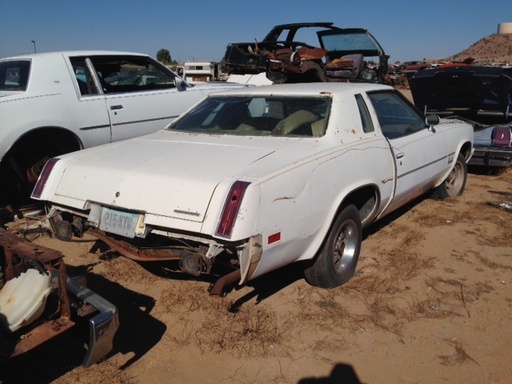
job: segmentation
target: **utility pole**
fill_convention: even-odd
[[[31,41],[33,45],[34,53],[36,53],[36,44],[35,40],[31,40]]]

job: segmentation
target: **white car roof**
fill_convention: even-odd
[[[386,85],[371,83],[349,83],[333,82],[331,83],[305,83],[283,84],[277,84],[245,88],[239,88],[232,90],[217,92],[210,96],[235,95],[266,95],[264,96],[275,95],[289,96],[298,95],[311,95],[317,96],[323,94],[336,94],[340,95],[345,94],[354,94],[376,90],[390,90],[394,88]]]
[[[36,58],[40,57],[63,56],[87,56],[110,55],[119,55],[144,56],[146,57],[150,55],[140,53],[119,51],[99,50],[72,50],[68,51],[61,51],[47,52],[26,54],[8,57],[2,58],[0,60],[25,59]]]

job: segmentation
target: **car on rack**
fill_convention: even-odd
[[[216,264],[230,267],[212,286],[211,294],[222,294],[225,285],[236,281],[243,283],[293,262],[303,262],[307,282],[330,289],[348,281],[355,271],[361,247],[363,228],[430,190],[442,199],[463,194],[467,175],[466,163],[473,153],[473,127],[463,121],[441,120],[436,116],[425,117],[399,92],[389,86],[365,83],[309,83],[272,85],[222,92],[211,95],[158,133],[52,158],[45,166],[32,194],[32,198],[47,202],[49,218],[58,237],[66,241],[88,231],[124,255],[136,260],[178,260],[181,270],[196,276],[210,272]]]
[[[237,43],[232,43],[228,45],[221,63],[224,71],[229,74],[236,74],[240,75],[266,73],[268,79],[275,83],[282,83],[330,81],[373,82],[386,83],[386,76],[388,69],[388,57],[373,35],[364,28],[338,28],[331,22],[313,22],[276,25],[261,41]],[[302,41],[310,41],[316,36],[317,42],[310,44]]]
[[[0,206],[23,204],[29,196],[41,168],[49,157],[101,144],[113,142],[156,131],[162,128],[210,92],[231,86],[225,83],[190,85],[164,65],[144,54],[109,51],[68,51],[32,54],[0,59],[0,115],[3,119],[0,134]]]

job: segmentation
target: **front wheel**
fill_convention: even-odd
[[[310,265],[305,268],[304,273],[306,281],[312,285],[324,288],[333,288],[341,285],[348,281],[354,275],[360,252],[362,240],[362,228],[360,216],[357,208],[353,205],[349,205],[342,210],[334,222],[324,243],[319,253]]]
[[[454,198],[463,194],[465,188],[467,176],[467,166],[465,158],[462,154],[459,153],[457,160],[453,168],[450,173],[445,180],[434,192],[434,198],[439,199],[443,199]]]

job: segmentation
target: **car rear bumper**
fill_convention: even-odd
[[[474,165],[494,167],[509,167],[512,163],[512,147],[475,147],[473,156],[471,158],[468,163],[470,165]]]
[[[113,339],[119,326],[118,312],[116,306],[111,303],[81,283],[80,279],[68,278],[66,282],[67,290],[85,303],[90,305],[96,309],[99,313],[95,316],[89,319],[89,343],[87,346],[87,352],[83,361],[83,366],[88,367],[105,357],[113,348]]]

